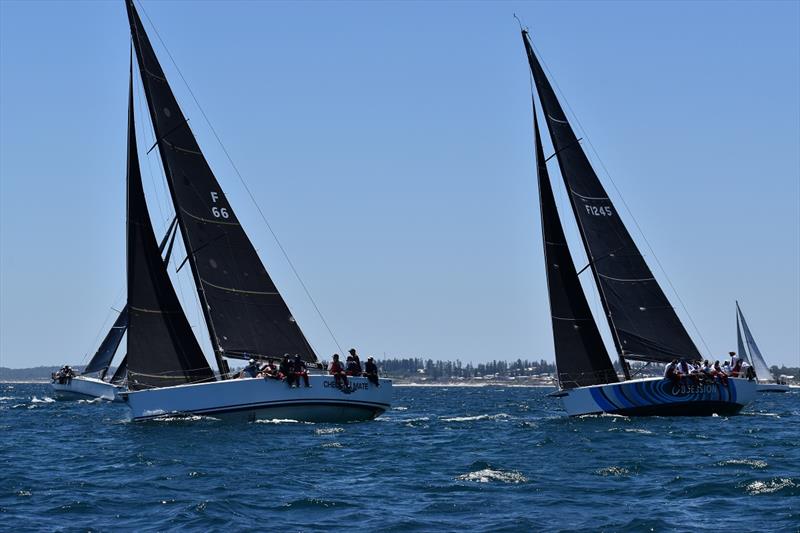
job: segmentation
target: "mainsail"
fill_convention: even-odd
[[[650,361],[666,362],[676,358],[700,359],[699,352],[664,294],[619,216],[580,145],[534,52],[527,33],[523,29],[522,34],[530,66],[561,172],[598,289],[620,357]]]
[[[591,312],[574,266],[557,210],[543,151],[534,103],[533,110],[538,184],[540,195],[540,207],[546,270],[554,340],[558,382],[561,389],[617,382],[617,377]]]
[[[157,244],[148,212],[139,167],[134,122],[132,72],[129,84],[127,189],[127,280],[129,317],[127,365],[128,369],[128,387],[132,390],[214,380],[214,374],[208,365],[183,311],[171,283]]]
[[[738,313],[738,317],[740,321],[746,342],[749,349],[752,364],[759,381],[765,381],[774,382],[776,381],[761,353],[747,324],[739,306],[737,301],[736,305]]]
[[[218,364],[224,369],[223,357],[247,358],[252,356],[279,357],[287,353],[298,354],[307,361],[316,361],[316,356],[263,265],[202,153],[169,85],[133,4],[132,0],[126,0],[130,25],[145,94],[171,195]]]

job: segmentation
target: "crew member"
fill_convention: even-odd
[[[676,385],[680,380],[680,376],[678,372],[678,360],[674,359],[666,366],[665,370],[664,377],[671,380]]]
[[[298,388],[301,377],[304,383],[305,387],[310,387],[309,378],[306,364],[299,354],[296,354],[293,363],[293,371]]]
[[[362,372],[361,371],[360,365],[356,362],[352,356],[348,356],[346,364],[346,374],[349,376],[360,376]]]
[[[258,376],[259,372],[259,368],[255,361],[252,357],[248,362],[248,365],[242,370],[240,374],[240,378],[254,378]]]
[[[278,368],[277,368],[272,360],[268,360],[266,364],[262,367],[260,375],[265,378],[280,379]]]
[[[294,373],[291,357],[287,352],[284,356],[280,364],[279,369],[279,377],[286,380],[288,386],[292,387],[296,381],[296,377]]]
[[[351,356],[355,364],[354,371],[358,373],[352,375],[361,375],[362,371],[362,368],[360,363],[360,359],[356,352],[356,348],[351,348],[349,351],[350,356],[348,358],[348,362]]]
[[[333,359],[329,369],[329,373],[334,376],[337,387],[348,387],[349,385],[346,373],[344,367],[339,359],[339,354],[333,354],[332,359]]]
[[[364,376],[368,378],[368,381],[376,386],[380,386],[379,382],[378,371],[378,367],[374,361],[373,357],[368,357],[367,361],[365,365],[365,369]]]

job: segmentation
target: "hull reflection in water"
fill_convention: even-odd
[[[260,419],[288,419],[304,422],[331,422],[335,423],[370,420],[385,412],[390,406],[392,394],[392,381],[388,379],[379,379],[380,387],[370,384],[366,378],[348,377],[350,387],[347,392],[336,387],[334,377],[325,375],[309,375],[311,387],[290,388],[284,381],[261,378],[237,379],[129,392],[123,395],[131,409],[133,421],[147,420],[166,415],[207,415],[229,419],[255,420]]]
[[[110,383],[98,379],[85,376],[76,376],[62,384],[55,380],[50,384],[53,394],[58,400],[74,400],[98,398],[110,401],[122,401],[119,394],[123,389]]]
[[[689,383],[675,384],[670,380],[659,378],[648,378],[609,384],[591,386],[559,391],[550,395],[561,398],[565,410],[571,416],[606,413],[633,416],[692,416],[729,415],[737,413],[754,399],[757,385],[755,381],[739,378],[729,378],[727,385],[718,382],[712,383]]]

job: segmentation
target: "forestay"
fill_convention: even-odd
[[[522,31],[530,66],[561,172],[586,251],[612,331],[618,352],[622,357],[651,361],[669,361],[675,358],[700,359],[698,351],[639,251],[581,147],[531,46],[527,32]]]
[[[126,1],[133,40],[148,105],[169,188],[179,221],[183,239],[218,362],[222,368],[222,357],[281,356],[286,353],[298,354],[307,361],[316,361],[316,356],[263,265],[202,153],[169,85],[132,2]]]

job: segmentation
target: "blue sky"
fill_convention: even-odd
[[[520,357],[553,359],[533,163],[529,74],[514,12],[530,27],[534,42],[600,158],[589,154],[674,305],[687,317],[665,278],[666,272],[705,340],[684,320],[703,353],[717,356],[735,348],[734,299],[738,300],[769,363],[800,365],[800,4],[794,2],[281,3],[144,1],[145,8],[344,348],[355,345],[365,354],[485,361]],[[0,11],[0,365],[15,367],[79,362],[94,348],[113,311],[124,304],[124,169],[129,36],[123,2],[3,2]],[[166,71],[212,168],[307,336],[324,357],[337,349],[293,275],[157,38],[148,26]],[[155,150],[141,166],[156,230],[167,228],[170,210]],[[208,346],[187,269],[173,277],[199,339]],[[578,268],[586,263],[558,181],[556,193]],[[152,143],[152,132],[140,108],[139,141],[144,153]],[[633,223],[634,215],[665,271],[661,271]],[[604,164],[632,212],[626,212],[599,161]],[[600,304],[586,277],[590,303],[596,311]]]

